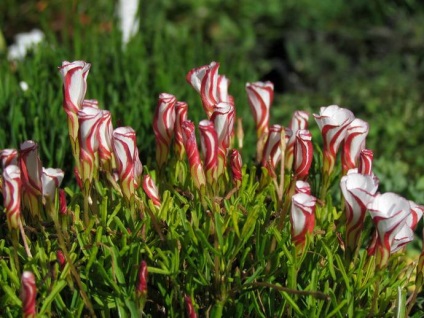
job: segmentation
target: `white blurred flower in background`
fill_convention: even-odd
[[[26,83],[28,82],[22,81],[19,82],[20,88],[23,89],[21,90],[25,92],[26,91],[29,89],[29,85]]]
[[[137,18],[137,14],[139,6],[139,0],[119,0],[117,9],[117,13],[119,18],[120,23],[120,27],[122,34],[122,38],[123,46],[125,47],[132,37],[137,33],[139,25],[139,19]]]
[[[33,29],[32,31],[24,33],[20,33],[15,35],[15,43],[9,46],[8,51],[8,60],[21,60],[25,57],[28,50],[36,47],[40,43],[44,40],[44,34],[41,30],[37,29]]]

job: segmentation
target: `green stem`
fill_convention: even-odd
[[[61,229],[56,211],[54,209],[54,205],[49,203],[47,204],[51,213],[49,214],[52,216],[56,230],[58,239],[59,246],[64,254],[66,260],[70,267],[71,272],[74,277],[77,284],[82,298],[85,305],[89,311],[91,316],[96,317],[93,306],[86,293],[77,270],[76,269],[71,258],[66,246]]]

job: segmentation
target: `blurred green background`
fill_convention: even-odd
[[[122,50],[121,36],[118,28],[115,1],[31,1],[1,0],[0,5],[0,27],[5,43],[0,45],[0,148],[15,147],[28,138],[40,142],[43,166],[63,167],[71,175],[72,160],[66,129],[66,116],[62,109],[61,81],[57,69],[63,60],[82,59],[92,63],[86,97],[98,99],[102,108],[111,110],[115,126],[128,125],[136,129],[142,162],[149,165],[154,157],[154,141],[151,123],[158,93],[168,92],[189,103],[189,117],[196,122],[204,117],[199,97],[185,81],[185,75],[191,68],[206,64],[213,60],[221,62],[220,73],[231,79],[230,92],[235,98],[238,115],[243,118],[245,134],[244,162],[254,157],[255,134],[244,88],[245,83],[260,80],[274,81],[277,93],[272,110],[271,123],[288,124],[293,110],[302,109],[316,114],[321,106],[336,104],[351,109],[355,115],[369,122],[370,131],[366,146],[375,152],[375,170],[381,181],[380,191],[393,191],[424,204],[424,106],[423,101],[424,53],[424,3],[418,0],[391,1],[295,0],[239,0],[183,0],[141,1],[139,31],[129,44],[126,50]],[[12,44],[17,33],[29,31],[39,27],[46,35],[44,44],[22,61],[15,63],[7,61],[7,46]],[[310,126],[316,141],[321,144],[318,130],[311,117]],[[24,92],[19,86],[20,81],[28,82],[29,90]]]

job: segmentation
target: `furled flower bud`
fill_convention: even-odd
[[[112,143],[118,171],[121,188],[123,193],[127,200],[131,200],[134,195],[135,187],[135,180],[140,172],[141,168],[141,163],[136,164],[139,162],[137,145],[136,144],[136,134],[133,128],[129,127],[119,127],[113,131],[113,136]]]
[[[342,156],[342,166],[344,174],[349,170],[357,167],[358,161],[359,156],[361,151],[365,148],[365,141],[367,134],[368,136],[369,127],[368,123],[360,119],[356,118],[348,125],[346,131],[346,135],[344,141]]]
[[[95,154],[98,150],[99,146],[99,125],[102,119],[102,110],[92,107],[85,107],[78,111],[79,132],[80,160],[81,176],[84,183],[87,181],[91,184],[95,170],[97,170],[97,164]]]
[[[232,174],[233,179],[232,180],[233,184],[238,188],[241,186],[242,180],[242,160],[241,155],[239,151],[235,149],[232,149],[230,153],[230,162]]]
[[[42,188],[43,196],[46,197],[51,198],[49,199],[54,200],[55,194],[56,189],[59,188],[64,176],[64,172],[60,169],[48,168],[44,168],[43,166],[42,171]]]
[[[66,259],[62,251],[61,250],[57,250],[56,255],[57,261],[59,265],[59,267],[62,271],[63,269],[66,265]]]
[[[197,313],[195,311],[192,301],[191,297],[187,295],[186,294],[184,298],[186,307],[187,315],[190,318],[197,318]]]
[[[363,149],[360,153],[359,155],[358,172],[365,175],[370,175],[373,173],[372,172],[373,152],[371,150],[367,149]]]
[[[39,216],[39,205],[41,201],[42,193],[42,165],[38,153],[38,145],[34,141],[28,140],[20,145],[20,163],[22,186],[22,193],[24,205],[30,210],[33,216]]]
[[[261,82],[247,83],[245,88],[247,93],[250,107],[253,114],[255,125],[256,123],[257,137],[260,138],[268,133],[269,123],[269,118],[270,108],[273,101],[274,95],[274,87],[273,83],[269,82]]]
[[[306,240],[306,234],[312,234],[315,224],[315,218],[316,198],[310,195],[303,193],[297,193],[292,196],[291,219],[290,217],[292,229],[291,228],[292,239],[293,243],[298,247],[304,247]]]
[[[293,168],[295,179],[301,180],[305,180],[308,176],[310,168],[312,163],[313,157],[313,150],[312,137],[311,133],[307,130],[302,129],[297,131],[296,136],[296,140],[294,146],[294,157]]]
[[[354,117],[353,113],[349,110],[336,105],[332,105],[327,107],[321,107],[319,115],[314,114],[315,119],[321,131],[324,142],[324,174],[328,175],[333,171],[337,153],[341,143],[344,139],[346,134],[346,130],[349,124],[353,121]]]
[[[399,232],[402,237],[404,233],[400,233],[403,228],[410,213],[410,205],[407,200],[394,193],[387,192],[389,193],[380,194],[376,195],[374,199],[369,203],[367,207],[376,226],[378,235],[376,243],[377,263],[380,268],[384,267],[387,263],[390,255],[399,245],[394,241]]]
[[[6,213],[7,218],[10,228],[18,229],[19,225],[21,198],[21,172],[18,166],[14,165],[8,165],[3,171],[3,182],[2,189],[3,199],[3,203]]]
[[[286,129],[279,125],[274,125],[270,127],[268,137],[264,149],[264,153],[262,157],[262,165],[267,168],[270,173],[273,174],[279,161],[280,161],[282,156],[281,141],[281,137],[283,133],[284,128],[284,132],[285,142],[287,142],[291,135],[291,130],[286,128]]]
[[[207,181],[210,185],[215,182],[217,178],[218,158],[218,138],[217,133],[212,122],[208,120],[201,120],[198,126],[200,133],[201,148],[204,160],[204,169],[206,176]]]
[[[341,178],[340,185],[345,202],[346,222],[346,244],[348,249],[349,257],[353,255],[359,246],[359,241],[363,226],[368,204],[373,200],[378,188],[378,180],[370,175],[363,175],[356,172],[356,169],[351,169],[346,175]]]
[[[143,260],[140,265],[138,273],[138,276],[136,288],[136,293],[140,295],[146,295],[148,290],[148,285],[147,287],[148,279],[148,270],[147,263]]]
[[[158,102],[153,121],[153,128],[156,139],[156,158],[158,166],[162,167],[167,160],[172,138],[174,133],[175,117],[175,109],[176,97],[170,94],[166,93],[160,93]]]
[[[220,101],[218,95],[218,84],[219,74],[218,76],[219,63],[212,62],[208,65],[205,65],[197,68],[191,69],[186,76],[187,81],[201,96],[203,107],[206,114],[208,118],[210,118],[214,110],[215,105]]]
[[[226,158],[228,149],[230,145],[230,138],[233,132],[234,121],[235,111],[234,105],[225,102],[221,102],[215,106],[211,119],[214,125],[215,130],[217,134],[218,140],[218,175],[220,175],[224,172],[224,168],[226,165]]]
[[[66,215],[67,213],[67,205],[66,194],[64,190],[63,189],[59,189],[59,211],[61,215]]]
[[[256,125],[257,139],[258,137],[257,146],[257,161],[261,162],[262,158],[263,150],[268,134],[269,128],[269,120],[270,108],[273,101],[274,95],[274,87],[273,83],[269,82],[262,82],[246,83],[245,88],[248,96],[248,100],[254,119]]]
[[[0,151],[0,158],[2,165],[2,169],[5,169],[7,166],[12,165],[18,165],[17,159],[18,155],[18,151],[15,149],[4,149]]]
[[[28,271],[24,271],[21,278],[21,292],[20,296],[22,303],[23,313],[23,317],[27,318],[31,318],[36,317],[36,294],[37,292],[36,287],[35,278],[33,273]]]
[[[295,193],[300,193],[311,194],[311,188],[308,182],[300,180],[297,180],[295,184]]]
[[[201,162],[196,140],[195,131],[195,125],[190,121],[188,120],[182,123],[183,139],[186,152],[194,184],[199,189],[206,184],[204,171]]]
[[[293,167],[293,163],[294,143],[295,145],[297,131],[302,130],[307,130],[308,128],[309,113],[302,111],[295,111],[290,122],[289,127],[292,132],[292,134],[288,141],[286,146],[285,159],[285,165],[286,169],[291,170]]]
[[[113,156],[112,141],[113,129],[110,111],[102,110],[101,115],[101,119],[98,126],[98,140],[99,144],[98,151],[100,159],[101,166],[103,170],[110,172],[113,167]]]
[[[142,187],[149,199],[151,199],[154,205],[159,206],[161,205],[161,201],[159,195],[159,191],[150,175],[145,175],[143,178],[143,182]]]
[[[73,142],[76,142],[78,135],[78,123],[77,112],[82,108],[82,104],[87,90],[87,77],[91,66],[92,65],[83,61],[76,61],[72,62],[64,61],[59,69],[63,80],[63,94],[64,98],[63,105],[68,117],[68,122],[69,134]]]
[[[177,156],[178,160],[183,160],[185,152],[183,141],[183,137],[181,128],[181,124],[187,119],[188,106],[186,102],[177,101],[175,105],[175,109],[176,115],[174,129],[174,149]]]
[[[76,61],[72,62],[64,61],[59,69],[63,80],[64,106],[66,113],[70,112],[76,114],[81,107],[86,93],[87,87],[86,81],[91,66],[92,65],[83,61]]]

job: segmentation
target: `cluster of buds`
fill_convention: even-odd
[[[187,117],[188,107],[187,103],[177,100],[175,96],[167,93],[160,94],[154,118],[153,127],[156,138],[156,158],[160,169],[168,159],[172,144],[178,160],[182,160],[186,153],[192,178],[196,187],[200,189],[205,184],[215,185],[219,177],[225,174],[227,163],[234,133],[235,111],[234,100],[228,93],[229,80],[224,76],[218,74],[219,63],[213,62],[208,65],[193,69],[185,76],[188,82],[200,95],[202,104],[207,118],[199,122],[201,153],[198,148],[196,139],[195,126]],[[241,160],[231,160],[233,174],[237,170],[237,177],[241,172]]]
[[[0,151],[3,173],[3,183],[2,190],[5,208],[9,226],[15,229],[19,227],[21,215],[21,204],[29,213],[32,218],[28,218],[27,222],[34,222],[41,219],[42,205],[49,204],[49,208],[53,205],[56,195],[56,189],[58,189],[64,177],[64,173],[61,169],[47,168],[42,167],[42,164],[38,154],[38,145],[33,141],[29,140],[22,143],[19,150],[13,149],[4,149]]]
[[[270,126],[269,120],[270,116],[270,109],[274,95],[273,84],[269,82],[246,83],[246,90],[256,126],[257,134],[257,161],[267,168],[271,176],[275,176],[279,161],[284,160],[285,169],[292,171],[297,179],[305,179],[309,172],[313,157],[312,148],[312,139],[308,127],[309,114],[304,111],[295,111],[289,125],[286,127],[276,124]]]
[[[137,148],[135,131],[130,127],[121,127],[113,129],[110,111],[100,109],[97,100],[84,100],[87,89],[87,77],[91,65],[83,61],[68,62],[64,61],[59,69],[63,80],[63,91],[64,99],[63,106],[68,118],[69,135],[77,165],[75,170],[78,183],[88,196],[93,179],[98,178],[98,170],[103,171],[112,176],[116,168],[122,192],[126,199],[131,200],[135,190],[141,183],[142,166]]]

